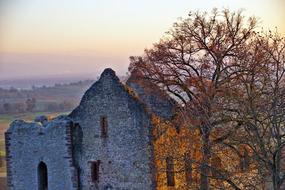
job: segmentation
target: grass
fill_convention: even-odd
[[[3,138],[0,139],[0,157],[2,157],[6,155],[5,152],[5,143],[4,136],[3,134]]]

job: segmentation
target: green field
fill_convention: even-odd
[[[40,115],[44,115],[48,116],[55,117],[58,115],[64,114],[68,114],[68,112],[63,112],[65,113],[59,112],[61,113],[40,112],[36,112],[38,113],[31,113],[13,114],[0,114],[0,157],[1,161],[0,168],[0,177],[5,177],[6,175],[6,170],[5,165],[6,167],[5,160],[5,143],[4,134],[7,129],[8,129],[11,122],[16,119],[22,119],[28,121],[33,121],[36,116]]]

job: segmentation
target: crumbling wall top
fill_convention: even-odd
[[[71,119],[66,116],[62,115],[50,120],[38,120],[39,118],[38,116],[36,117],[34,122],[29,122],[19,119],[15,120],[11,123],[9,128],[7,131],[8,133],[12,133],[20,131],[22,132],[25,131],[27,132],[32,131],[42,130],[41,131],[45,130],[49,130],[51,128],[65,126],[70,124],[71,121],[72,123]],[[43,118],[48,118],[45,116],[40,116]]]

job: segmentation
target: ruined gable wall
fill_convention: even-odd
[[[38,123],[27,123],[21,120],[17,120],[12,123],[10,129],[5,133],[7,155],[8,185],[10,190],[38,190],[38,166],[41,161],[47,165],[48,175],[48,189],[77,189],[77,182],[76,171],[73,166],[71,139],[72,122],[64,119],[57,119],[46,123],[44,127]]]
[[[110,188],[118,190],[150,190],[155,188],[153,177],[152,147],[150,141],[150,117],[146,112],[143,105],[136,101],[136,98],[130,95],[124,85],[121,84],[115,74],[111,69],[106,69],[99,80],[86,92],[80,104],[69,116],[78,123],[82,129],[82,149],[78,148],[75,156],[80,167],[80,183],[82,190],[93,189],[105,189]],[[91,173],[90,161],[97,161],[100,160],[99,173],[99,178],[98,182],[92,182]],[[101,133],[101,128],[100,119],[103,115],[107,118],[108,128],[107,138],[102,138]]]
[[[170,98],[168,94],[167,94],[154,84],[150,83],[150,82],[140,78],[138,80],[135,75],[131,75],[127,82],[127,85],[132,88],[139,98],[142,101],[147,105],[152,112],[158,116],[168,120],[172,118],[174,114],[176,103]]]

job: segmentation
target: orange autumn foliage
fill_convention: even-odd
[[[164,120],[154,115],[152,116],[153,134],[154,139],[153,143],[154,147],[155,169],[156,173],[155,173],[157,185],[157,190],[195,190],[199,188],[200,178],[199,168],[202,160],[200,135],[198,129],[192,128],[182,123],[179,127],[172,122]],[[254,180],[255,176],[256,165],[250,162],[250,166],[244,171],[240,170],[241,158],[236,154],[234,154],[232,150],[223,148],[224,149],[216,149],[212,155],[210,164],[213,169],[209,177],[213,177],[210,181],[211,187],[215,188],[230,189],[232,188],[223,180],[219,178],[219,172],[215,172],[216,169],[220,171],[227,172],[226,175],[236,176],[236,177],[245,181]],[[165,158],[172,157],[174,161],[174,176],[175,186],[168,186],[167,181],[167,163]],[[252,155],[249,148],[242,146],[238,148],[240,155],[244,155],[246,150],[249,155]],[[191,174],[186,168],[186,162],[185,158],[188,158],[191,162]],[[212,134],[211,140],[215,139],[218,135]],[[191,175],[191,181],[189,181],[189,175]]]

